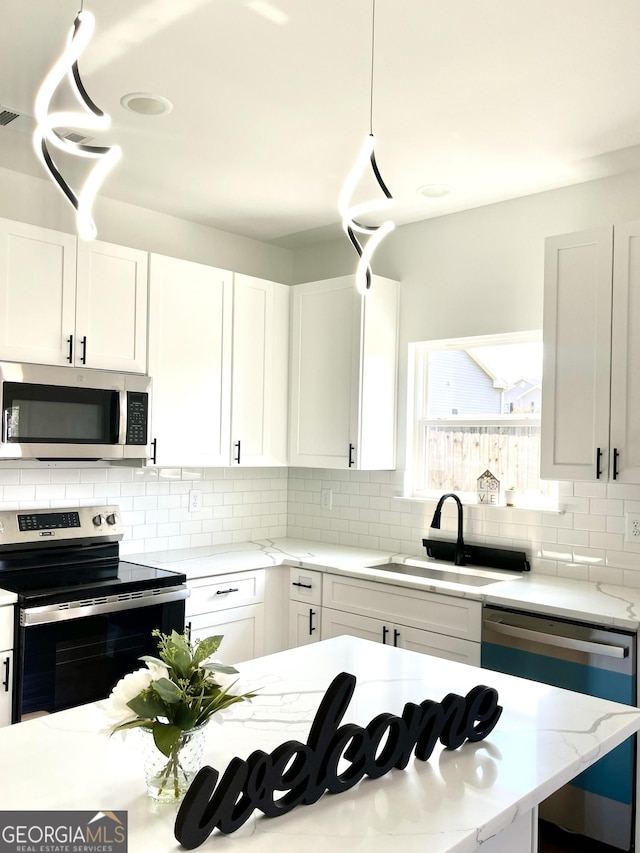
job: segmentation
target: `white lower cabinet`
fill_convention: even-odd
[[[0,727],[10,725],[12,716],[12,690],[13,668],[13,625],[14,617],[13,606],[0,607]]]
[[[289,630],[288,647],[292,648],[316,642],[321,639],[322,572],[295,567],[289,569]]]
[[[240,661],[252,659],[263,654],[265,629],[264,604],[265,570],[251,571],[189,581],[190,596],[187,600],[185,621],[193,639],[202,639],[211,635],[224,635],[219,651],[215,655],[216,659],[232,665]]]
[[[326,574],[323,581],[321,632],[322,639],[346,634],[385,643],[439,657],[476,665],[480,664],[481,617],[482,605],[477,601],[349,577]]]

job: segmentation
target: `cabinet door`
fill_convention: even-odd
[[[232,461],[237,464],[251,466],[287,465],[287,413],[289,334],[289,303],[290,287],[244,275],[235,274],[234,283],[231,434],[232,438]]]
[[[293,648],[320,641],[321,625],[321,607],[298,601],[289,601],[289,648]]]
[[[231,371],[232,273],[217,268],[153,254],[150,259],[149,373],[153,380],[151,436],[156,440],[155,464],[182,466],[224,466],[229,464]]]
[[[421,630],[405,626],[395,625],[394,630],[395,645],[402,648],[445,659],[452,660],[480,667],[480,643],[472,642],[454,637]]]
[[[147,252],[98,241],[78,243],[78,281],[76,307],[76,327],[75,364],[95,368],[144,373],[147,367],[147,279],[148,257]]]
[[[390,625],[382,621],[352,613],[335,610],[323,606],[321,617],[321,636],[322,640],[344,635],[352,636],[377,642],[387,642],[393,645],[393,631]]]
[[[12,690],[13,668],[13,652],[9,650],[0,652],[0,727],[6,726],[11,724],[12,714]]]
[[[544,313],[544,357],[542,399],[541,477],[550,479],[589,480],[608,477],[609,453],[609,406],[610,382],[612,258],[613,233],[610,227],[556,237],[546,240],[545,253]]]
[[[613,278],[612,342],[611,359],[611,459],[608,479],[626,483],[640,483],[640,395],[638,391],[640,384],[640,221],[615,227]]]
[[[72,235],[8,220],[0,219],[0,358],[12,361],[64,365],[68,364],[70,338],[74,333],[75,313],[76,261],[76,238]]]
[[[329,468],[348,468],[350,460],[350,448],[356,445],[358,367],[359,358],[361,298],[354,287],[353,277],[344,277],[326,281],[297,285],[292,288],[292,343],[289,464],[295,466]]]
[[[223,610],[187,619],[193,639],[201,639],[215,635],[223,635],[223,640],[214,658],[229,665],[234,665],[241,661],[252,659],[263,654],[264,644],[264,604],[257,604]]]

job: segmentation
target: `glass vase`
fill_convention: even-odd
[[[205,723],[200,727],[182,732],[178,741],[168,757],[155,746],[152,729],[143,726],[139,729],[142,739],[144,771],[148,797],[163,803],[176,803],[181,801],[201,766],[207,725]]]

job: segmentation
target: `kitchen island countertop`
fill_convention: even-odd
[[[344,574],[385,583],[468,598],[490,604],[544,613],[555,616],[590,621],[602,625],[636,631],[640,626],[640,588],[629,587],[549,576],[534,572],[521,573],[504,572],[505,580],[488,586],[478,587],[426,579],[384,571],[384,563],[392,561],[425,560],[424,554],[401,554],[295,539],[278,539],[129,555],[122,559],[184,572],[190,580],[273,566],[303,567],[336,574]],[[438,567],[456,569],[450,564],[439,562]],[[367,567],[377,563],[376,569]]]
[[[534,845],[536,804],[640,728],[640,710],[484,670],[354,638],[341,637],[240,664],[242,681],[261,689],[253,702],[232,706],[221,726],[209,725],[204,761],[222,772],[233,756],[245,757],[256,748],[269,752],[286,740],[305,741],[322,696],[334,677],[342,671],[354,674],[358,684],[343,721],[365,726],[375,715],[385,712],[401,715],[405,702],[440,701],[449,691],[463,695],[480,683],[496,688],[504,711],[487,739],[449,751],[438,744],[426,763],[411,757],[405,770],[394,770],[379,779],[365,779],[339,796],[326,794],[314,805],[299,806],[279,818],[265,818],[257,812],[232,835],[210,837],[200,849],[209,850],[221,845],[239,853],[288,853],[353,850],[360,846],[392,853],[469,853],[480,848],[487,853],[528,850]],[[173,836],[176,806],[158,804],[146,798],[137,733],[110,737],[100,731],[105,722],[97,705],[88,705],[33,720],[0,730],[0,751],[3,767],[2,810],[76,809],[97,812],[127,810],[130,853],[163,853],[182,849]],[[520,844],[533,826],[532,839]]]

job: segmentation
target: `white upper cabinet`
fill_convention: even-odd
[[[397,282],[374,276],[369,294],[364,298],[356,291],[353,275],[319,282],[297,285],[292,288],[292,317],[289,464],[293,466],[381,470],[395,467],[398,303],[399,287]]]
[[[18,222],[0,219],[0,359],[56,365],[71,365],[142,373],[146,372],[147,253],[96,241],[88,243],[78,242],[75,236]]]
[[[544,306],[544,356],[542,418],[541,476],[548,479],[596,480],[627,483],[640,483],[640,402],[636,391],[640,377],[640,221],[624,225],[551,238],[546,242]]]
[[[89,242],[78,241],[77,275],[75,365],[84,364],[88,367],[113,370],[145,373],[147,365],[147,316],[148,252],[111,244],[96,240]]]
[[[77,239],[72,235],[0,218],[0,360],[60,365],[69,364],[70,339],[75,327],[76,254]]]
[[[287,464],[287,426],[290,287],[241,274],[235,274],[233,293],[233,348],[232,367],[231,464],[245,466],[283,466]]]
[[[149,373],[153,381],[151,435],[157,464],[167,466],[224,466],[229,464],[230,431],[232,328],[232,273],[205,265],[155,254],[150,255],[149,343]]]

